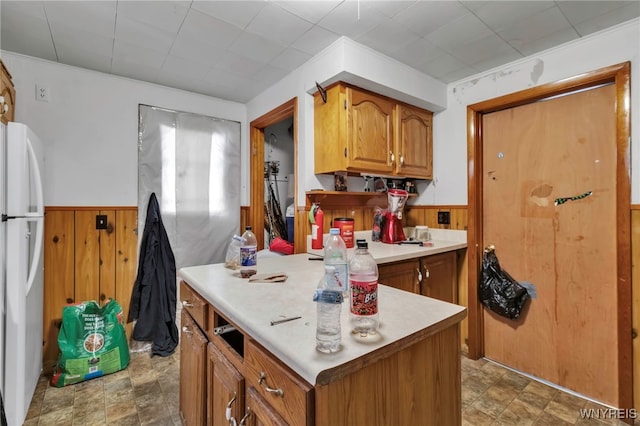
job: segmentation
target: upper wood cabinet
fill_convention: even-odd
[[[0,121],[6,125],[9,121],[14,121],[15,91],[11,76],[1,59],[0,62],[0,94],[4,99],[4,103],[0,107]],[[4,112],[5,107],[4,104],[8,105],[7,106]]]
[[[391,175],[426,179],[432,177],[432,113],[344,83],[337,83],[326,90],[326,103],[318,91],[314,98],[314,117],[315,141],[314,145],[315,173],[333,173],[337,171],[346,171],[352,174]]]

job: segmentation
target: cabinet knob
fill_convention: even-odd
[[[183,300],[182,302],[182,306],[185,307],[193,307],[194,305],[189,302],[187,301],[189,300]]]
[[[415,269],[417,270],[418,278],[418,283],[421,283],[423,278],[422,274],[419,268]]]
[[[426,265],[423,267],[425,272],[425,276],[428,280],[430,274],[429,271],[428,267]]]
[[[263,386],[266,392],[271,393],[277,396],[282,397],[284,396],[284,392],[282,389],[278,388],[273,388],[269,387],[266,383],[266,374],[263,372],[261,372],[258,381],[259,384]]]
[[[183,326],[182,328],[182,332],[186,334],[193,334],[193,330],[192,332],[187,326]]]
[[[402,154],[400,156],[400,165],[403,166],[404,166],[404,158]]]
[[[392,151],[389,151],[389,157],[391,166],[392,165],[395,163],[395,156]]]

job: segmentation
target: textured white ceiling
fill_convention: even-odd
[[[452,82],[635,18],[640,16],[640,1],[406,1],[402,0],[288,1],[15,1],[1,0],[0,5],[0,49],[71,65],[150,82],[243,103],[247,102],[339,38],[345,36],[410,66],[445,83]]]

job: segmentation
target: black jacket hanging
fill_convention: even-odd
[[[153,341],[152,355],[168,356],[172,354],[179,341],[179,336],[176,324],[176,271],[175,260],[162,220],[156,194],[152,193],[149,200],[145,225],[141,243],[137,276],[132,293],[128,321],[137,320],[133,332],[133,339],[140,341]]]

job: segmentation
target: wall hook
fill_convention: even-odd
[[[324,89],[316,80],[316,86],[324,103],[328,102],[327,101],[327,95],[325,87]]]

